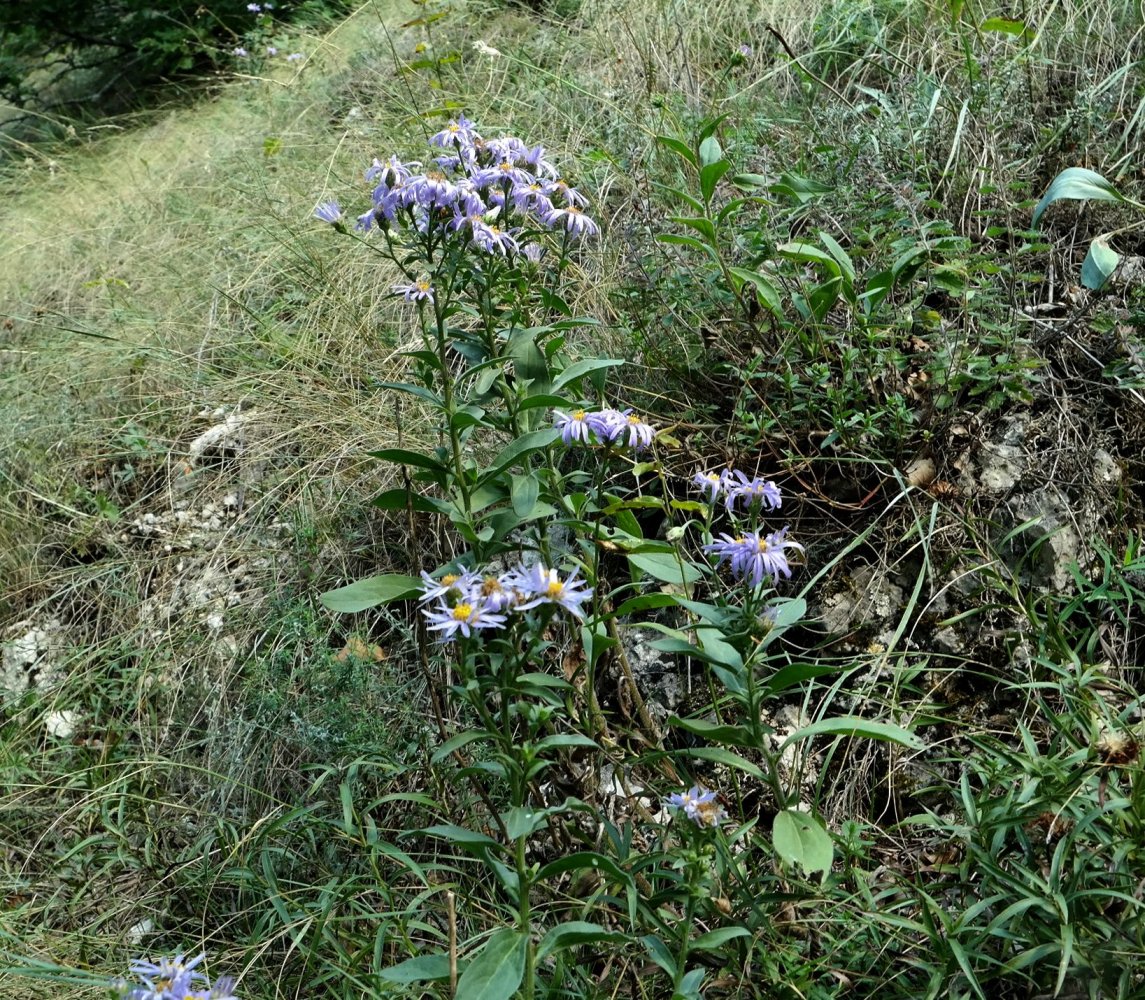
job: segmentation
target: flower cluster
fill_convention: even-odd
[[[205,959],[205,953],[189,960],[181,953],[172,958],[163,957],[154,963],[143,960],[136,960],[131,963],[130,970],[143,984],[135,985],[120,981],[113,985],[115,989],[126,1000],[238,1000],[234,993],[234,980],[230,977],[220,977],[212,987],[205,974],[196,970]]]
[[[699,786],[694,786],[687,791],[670,795],[667,800],[667,805],[672,808],[682,810],[685,816],[698,826],[715,827],[726,818],[726,813],[716,800],[717,793]]]
[[[567,447],[575,442],[626,446],[635,451],[650,447],[657,431],[630,410],[618,411],[611,408],[598,411],[576,410],[571,413],[554,411],[554,426],[560,431],[561,439]]]
[[[431,224],[443,224],[448,231],[460,234],[481,251],[506,257],[521,254],[534,263],[541,257],[539,248],[519,242],[526,231],[540,228],[565,232],[571,239],[598,234],[599,226],[584,212],[587,199],[561,178],[542,146],[529,147],[517,137],[482,138],[463,115],[431,138],[430,143],[441,151],[425,171],[420,161],[403,162],[396,156],[374,163],[366,172],[366,180],[375,184],[372,194],[373,207],[357,219],[356,229],[367,232],[374,225],[384,228],[392,224],[411,225],[424,232]],[[315,213],[323,222],[341,221],[340,211],[334,220],[322,205]]]
[[[708,501],[714,503],[722,494],[728,511],[733,510],[738,501],[742,501],[744,509],[750,509],[756,502],[766,509],[777,509],[783,504],[780,490],[774,481],[765,480],[761,477],[750,477],[738,470],[724,470],[718,473],[712,472],[698,472],[693,478],[693,483],[708,494]]]
[[[436,603],[423,609],[431,630],[439,632],[442,641],[454,640],[459,633],[467,639],[478,629],[500,628],[506,624],[508,613],[525,611],[546,604],[560,606],[581,620],[585,617],[582,606],[594,593],[574,571],[563,580],[556,570],[538,562],[529,567],[521,565],[499,575],[469,571],[447,575],[438,580],[423,572],[424,589],[420,599],[423,604]]]
[[[736,536],[720,533],[719,540],[702,547],[705,551],[716,555],[719,564],[728,559],[733,576],[758,586],[767,575],[771,577],[773,586],[778,584],[779,577],[791,578],[791,571],[785,551],[792,548],[803,551],[803,545],[786,539],[787,527],[765,535],[760,532],[750,532]]]

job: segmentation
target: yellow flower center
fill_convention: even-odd
[[[582,214],[582,210],[578,206],[574,205],[569,205],[565,211],[569,214]],[[632,419],[630,416],[630,420]]]
[[[546,593],[549,598],[553,599],[557,599],[563,594],[564,584],[559,581],[553,581],[548,584]]]
[[[582,410],[576,410],[572,415],[572,419],[577,422],[584,421],[586,417],[586,411]]]
[[[714,484],[719,484],[720,478],[717,474],[713,473],[707,473],[706,477],[708,481]]]
[[[457,621],[467,621],[471,616],[473,612],[473,606],[464,602],[454,607],[452,613],[453,619]]]
[[[428,292],[431,286],[429,280],[423,279],[416,282],[416,286],[420,292]],[[454,579],[456,580],[456,576]]]
[[[627,417],[628,424],[632,425],[636,425],[641,423],[640,417],[635,414],[629,414]],[[570,208],[569,211],[574,211],[574,208]]]
[[[758,541],[757,548],[760,553],[766,553],[769,549],[769,544],[766,538],[760,538]]]
[[[483,582],[482,589],[482,594],[486,597],[503,592],[503,588],[499,580],[494,577],[486,577]]]
[[[447,574],[442,579],[442,584],[447,587],[450,587],[460,579],[459,575],[453,574]]]

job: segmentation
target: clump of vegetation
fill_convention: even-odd
[[[1044,4],[1015,16],[964,5],[825,2],[811,9],[673,5],[443,5],[373,5],[298,48],[312,55],[289,80],[244,73],[215,102],[148,131],[89,143],[85,158],[42,149],[8,174],[0,288],[13,307],[0,333],[1,571],[0,765],[3,769],[1,969],[7,995],[164,997],[819,997],[1140,996],[1144,977],[1142,700],[1144,433],[1138,192],[1129,171],[1143,128],[1129,68],[1140,55],[1139,13],[1125,5]]]

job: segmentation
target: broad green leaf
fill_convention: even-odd
[[[878,722],[857,717],[839,717],[819,721],[792,733],[783,744],[780,751],[799,741],[816,736],[826,734],[862,737],[875,740],[897,743],[912,749],[920,750],[925,748],[925,744],[911,732],[896,725]]]
[[[741,756],[721,747],[701,747],[678,751],[683,755],[726,765],[737,769],[761,781],[765,781],[766,777],[763,771],[755,764],[747,760]]]
[[[523,434],[505,447],[482,477],[483,483],[488,483],[526,456],[544,448],[559,440],[560,436],[556,428],[545,428]]]
[[[686,143],[674,138],[666,136],[658,135],[655,140],[666,148],[670,150],[690,164],[698,167],[698,162],[695,154]]]
[[[470,730],[458,734],[448,740],[435,751],[431,758],[431,763],[436,764],[444,760],[454,752],[474,742],[481,741],[487,741],[492,738],[489,732],[482,730]]]
[[[354,613],[396,600],[408,598],[420,592],[424,585],[420,579],[396,574],[383,574],[358,581],[352,584],[323,593],[320,597],[322,604],[331,610],[342,613]]]
[[[525,518],[532,512],[537,500],[539,492],[539,483],[537,475],[524,475],[512,474],[510,494],[512,507],[518,517]]]
[[[675,234],[656,234],[655,239],[660,242],[665,243],[687,246],[693,249],[699,250],[704,252],[714,260],[718,261],[718,256],[715,250],[707,244],[693,237]]]
[[[502,929],[489,938],[469,965],[458,982],[455,1000],[509,1000],[520,986],[524,973],[528,938],[514,929]]]
[[[741,188],[763,188],[768,186],[770,182],[767,178],[762,175],[751,173],[737,173],[731,179],[732,183]]]
[[[440,407],[444,405],[442,398],[425,387],[403,382],[387,382],[377,383],[382,388],[398,391],[413,395],[426,400]]]
[[[431,456],[405,449],[394,448],[375,451],[367,453],[372,457],[397,464],[411,466],[435,472],[441,477],[448,476],[448,470],[442,462]]]
[[[536,877],[536,882],[544,882],[557,875],[576,870],[597,871],[607,876],[612,881],[625,885],[634,884],[631,876],[617,866],[615,862],[606,856],[593,852],[578,852],[555,860],[542,867]]]
[[[624,359],[604,358],[587,358],[573,363],[563,370],[555,379],[553,383],[553,391],[555,392],[593,372],[610,367],[625,365]]]
[[[452,824],[437,824],[423,829],[419,832],[442,838],[459,845],[467,847],[489,847],[500,851],[504,849],[500,843],[487,835]]]
[[[539,944],[536,957],[538,962],[555,951],[574,946],[599,942],[623,943],[629,940],[628,935],[615,931],[611,931],[597,924],[584,921],[568,921],[553,927],[544,937]]]
[[[1110,248],[1104,237],[1099,236],[1092,241],[1081,269],[1081,281],[1084,286],[1093,290],[1097,290],[1103,287],[1117,268],[1120,258],[1118,254]]]
[[[1021,37],[1032,37],[1033,33],[1026,22],[1018,19],[1001,16],[986,18],[979,26],[979,31],[1001,33]]]
[[[692,209],[698,213],[704,213],[704,205],[700,200],[685,192],[677,188],[653,181],[653,186],[657,189],[663,191],[684,202],[689,205]]]
[[[547,825],[549,810],[539,809],[518,806],[513,807],[501,815],[509,838],[515,840],[520,837],[526,837],[543,828]]]
[[[674,979],[676,975],[676,963],[675,958],[668,946],[658,937],[652,934],[644,936],[640,939],[652,960],[665,972]]]
[[[829,234],[823,231],[818,231],[819,238],[839,267],[846,280],[853,284],[855,277],[855,272],[852,260],[841,245]]]
[[[747,727],[714,723],[696,719],[682,719],[673,715],[668,718],[668,725],[681,729],[716,743],[744,748],[752,748],[755,744]]]
[[[701,579],[702,573],[688,560],[673,554],[653,552],[628,552],[629,562],[642,572],[656,579],[679,586],[685,585]]]
[[[382,492],[371,501],[372,505],[384,510],[402,510],[411,509],[418,512],[437,513],[448,513],[450,508],[446,502],[438,499],[422,496],[404,488],[397,488]]]
[[[702,217],[692,217],[674,216],[669,218],[675,223],[686,226],[698,232],[714,247],[717,242],[716,232],[713,224],[709,219]]]
[[[378,975],[388,982],[398,984],[407,984],[448,979],[450,974],[450,962],[449,955],[444,953],[417,956],[390,967],[379,970]]]
[[[735,290],[738,294],[745,284],[750,284],[755,288],[760,304],[770,312],[778,317],[782,315],[779,291],[771,280],[758,272],[736,267],[729,267],[729,271],[733,278],[738,280],[738,286]]]
[[[701,192],[705,202],[710,202],[715,190],[716,185],[721,177],[730,169],[730,164],[725,160],[719,160],[708,165],[703,168],[700,176]]]
[[[628,599],[616,608],[615,614],[616,618],[621,619],[636,612],[651,609],[675,606],[679,606],[679,600],[675,595],[658,593],[649,593]]]
[[[1037,226],[1039,220],[1046,209],[1055,202],[1062,199],[1081,200],[1098,200],[1124,202],[1128,200],[1116,190],[1112,184],[1099,174],[1086,168],[1072,167],[1064,170],[1054,179],[1034,210],[1032,218],[1032,225]]]
[[[834,665],[822,664],[793,663],[783,667],[760,686],[769,695],[779,694],[801,684],[805,681],[834,672],[838,669]]]
[[[689,951],[715,951],[731,940],[751,936],[751,932],[744,926],[720,928],[704,933],[693,939],[689,943]]]
[[[713,135],[710,135],[701,142],[699,149],[699,159],[702,169],[719,162],[722,158],[722,150],[718,141]]]
[[[801,866],[808,874],[818,871],[827,874],[830,870],[833,861],[834,849],[830,836],[819,822],[808,814],[790,809],[777,813],[773,825],[773,844],[779,857],[788,864]]]
[[[819,264],[823,266],[832,274],[836,275],[840,274],[840,264],[828,253],[811,244],[800,242],[789,242],[777,246],[776,251],[782,256],[802,262]]]
[[[796,174],[786,172],[781,174],[780,179],[776,182],[770,185],[769,190],[773,193],[786,196],[796,200],[801,204],[805,204],[816,196],[830,192],[834,188]]]

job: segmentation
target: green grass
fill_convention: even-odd
[[[1070,291],[1090,237],[1130,221],[1118,206],[1055,207],[1036,234],[1028,229],[1032,205],[1063,166],[1092,166],[1132,195],[1143,136],[1140,11],[1123,2],[1028,4],[1032,40],[980,28],[985,9],[953,23],[946,3],[605,4],[584,0],[532,12],[512,4],[368,5],[328,35],[297,40],[310,59],[300,71],[231,81],[217,97],[130,128],[86,130],[58,148],[31,149],[0,178],[0,638],[9,643],[54,619],[57,685],[7,697],[0,707],[0,990],[13,998],[97,996],[92,986],[51,977],[50,964],[112,977],[134,956],[206,948],[213,972],[242,974],[242,997],[423,995],[380,985],[377,969],[448,941],[447,891],[455,894],[463,943],[504,926],[505,897],[466,853],[411,833],[438,822],[488,827],[486,806],[435,748],[464,721],[447,702],[439,663],[423,664],[407,611],[334,616],[316,601],[320,592],[372,573],[431,569],[460,543],[428,519],[412,543],[407,518],[369,505],[399,474],[367,451],[435,444],[426,416],[378,385],[403,375],[416,332],[387,296],[396,274],[380,258],[312,221],[313,205],[334,196],[354,215],[369,199],[361,172],[374,156],[418,154],[442,116],[461,108],[483,128],[543,142],[591,197],[606,235],[577,265],[574,311],[600,322],[568,343],[573,354],[630,358],[609,394],[672,430],[658,452],[668,494],[680,500],[694,471],[731,462],[783,479],[792,531],[809,549],[788,594],[808,586],[809,620],[784,635],[784,658],[822,669],[769,704],[814,721],[846,714],[919,727],[925,754],[864,740],[805,740],[790,777],[835,835],[835,867],[821,883],[768,859],[742,883],[730,868],[705,902],[704,927],[745,925],[752,937],[712,950],[707,996],[1139,996],[1142,989],[1140,687],[1145,428],[1133,365],[1145,314],[1137,288],[1081,298]],[[807,178],[823,188],[802,198],[787,186],[728,220],[718,244],[729,261],[773,276],[784,318],[750,311],[699,251],[654,238],[684,232],[676,189],[697,183],[655,136],[692,140],[705,120],[727,114],[717,134],[734,171]],[[678,875],[643,810],[615,799],[605,822],[570,833],[640,875],[642,933],[679,917]],[[590,776],[606,761],[657,797],[680,789],[618,679],[600,682],[611,742],[568,794],[600,795]],[[637,943],[547,969],[553,996],[669,996],[666,984]],[[1042,560],[1052,541],[1027,528],[1017,498],[1052,489],[1079,543],[1067,584],[1048,587]],[[781,244],[822,245],[821,232],[846,248],[855,268],[853,302],[842,293],[820,316],[797,309],[829,276]],[[603,879],[554,886],[542,912],[623,924],[628,901]],[[764,832],[771,822],[768,793],[725,767],[695,771]],[[1018,486],[989,490],[980,481],[983,442],[995,447],[1020,423]],[[244,421],[236,441],[189,461],[192,442],[230,415]],[[676,711],[704,719],[714,706],[705,680]],[[76,733],[53,737],[44,722],[55,711],[76,712]],[[829,633],[822,615],[843,605],[860,609]],[[400,27],[426,11],[445,15],[429,25]],[[935,474],[908,481],[920,456]]]

